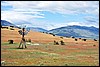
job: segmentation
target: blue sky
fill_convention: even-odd
[[[98,28],[99,28],[99,1],[2,1],[1,4],[1,18],[2,20],[6,20],[12,23],[20,26],[22,25],[26,25],[27,27],[31,26],[32,27],[39,27],[50,30],[51,29],[52,29],[64,26],[70,25],[74,25],[89,26],[94,26]]]

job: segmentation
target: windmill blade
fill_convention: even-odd
[[[25,30],[24,35],[27,35],[28,33],[28,31],[26,31]]]
[[[26,32],[27,30],[29,33],[30,29],[31,28],[26,28]]]
[[[20,30],[18,31],[21,36],[22,34],[22,30]]]

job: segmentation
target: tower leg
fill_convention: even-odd
[[[26,45],[26,42],[24,42],[25,49],[26,47],[27,49]]]
[[[22,50],[23,48],[23,43],[22,45]]]
[[[22,39],[19,46],[19,49],[22,43]]]

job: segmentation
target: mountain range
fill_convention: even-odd
[[[34,27],[27,27],[27,29],[29,29],[33,31],[42,32],[47,32],[49,30],[42,29],[44,28]]]
[[[16,28],[20,28],[18,26],[13,24],[10,22],[5,20],[1,20],[1,26],[14,26]],[[47,32],[49,30],[42,29],[44,28],[34,27],[28,27],[25,29],[29,29],[33,31],[42,32]]]
[[[54,29],[50,30],[46,30],[42,28],[36,27],[27,27],[27,29],[29,29],[33,31],[42,32],[51,33],[55,35],[67,37],[71,37],[72,36],[77,38],[81,37],[82,38],[86,38],[99,39],[99,28],[98,28],[91,26],[92,27],[83,26],[73,25],[71,26],[66,26]],[[19,27],[5,20],[1,20],[1,25],[4,26],[10,26]]]
[[[8,21],[4,20],[1,20],[1,26],[15,26],[13,27],[17,28],[19,27],[13,24]]]
[[[93,27],[94,26],[89,27],[83,26],[74,25],[70,26],[67,26],[54,29],[48,31],[48,33],[52,33],[56,35],[68,37],[66,36],[72,36],[77,38],[81,38],[79,37],[84,38],[91,38],[98,39],[99,37],[99,28]]]

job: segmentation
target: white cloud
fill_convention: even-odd
[[[89,12],[91,13],[91,11],[95,13],[99,11],[98,9],[99,5],[98,1],[6,1],[5,4],[3,3],[0,5],[7,6],[7,3],[10,7],[11,6],[15,9],[20,9],[18,8],[23,9],[27,9],[25,11],[28,9],[32,10],[30,9],[34,10],[35,9],[46,11],[56,12],[61,13],[65,13],[69,14],[70,12],[73,13],[79,13],[84,12],[82,13]]]
[[[68,25],[74,25],[87,26],[88,27],[93,26],[99,28],[99,25],[97,23],[85,22],[69,22]]]
[[[85,16],[84,19],[89,22],[99,22],[99,17],[95,16]]]
[[[84,22],[74,22],[62,23],[56,24],[58,23],[54,24],[56,23],[45,23],[44,21],[43,26],[40,27],[48,30],[49,30],[61,27],[73,25],[85,26],[89,27],[93,26],[97,28],[99,28],[99,25],[96,23]]]
[[[44,14],[40,14],[36,12],[22,12],[8,11],[2,11],[1,14],[1,19],[3,20],[7,19],[6,20],[13,22],[12,23],[14,22],[14,24],[26,24],[27,21],[27,24],[31,23],[30,20],[33,21],[34,21],[35,18],[44,18],[43,15]],[[31,14],[30,15],[30,13],[31,13]],[[32,15],[33,14],[35,15]]]
[[[8,9],[10,10],[5,11],[1,11],[1,19],[4,20],[2,19],[6,20],[5,19],[12,22],[12,23],[14,22],[16,24],[26,24],[27,21],[27,24],[32,25],[32,24],[35,25],[45,28],[50,29],[60,27],[66,25],[92,25],[90,24],[85,24],[89,22],[84,23],[82,22],[74,22],[64,23],[56,24],[52,24],[45,22],[38,22],[34,20],[37,18],[45,18],[44,14],[40,14],[42,13],[40,12],[47,11],[54,13],[67,14],[89,14],[96,15],[98,19],[99,15],[99,1],[2,1],[1,4],[1,6],[9,6],[13,7]],[[98,24],[94,23],[94,27],[95,26]],[[52,26],[53,25],[55,26]]]

